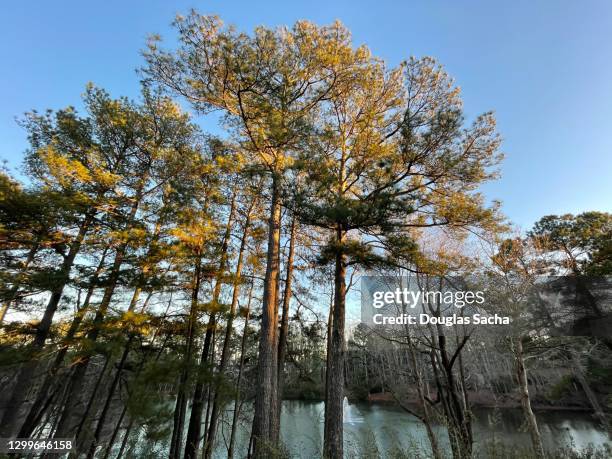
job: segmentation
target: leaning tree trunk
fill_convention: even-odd
[[[38,392],[36,400],[31,407],[21,428],[19,434],[19,438],[29,438],[45,412],[45,402],[49,391],[54,382],[55,377],[59,371],[73,339],[83,319],[89,308],[91,298],[99,282],[99,277],[103,270],[107,251],[105,248],[95,272],[90,280],[88,289],[82,307],[78,310],[73,319],[64,339],[64,343],[58,352],[51,367],[48,371]]]
[[[29,360],[22,365],[18,373],[14,387],[6,406],[0,425],[0,437],[11,438],[17,433],[19,421],[23,418],[21,414],[21,409],[24,405],[27,394],[35,378],[35,374],[38,363],[36,354],[43,348],[50,331],[53,318],[63,294],[64,289],[70,279],[70,274],[76,257],[80,250],[85,237],[94,221],[95,212],[92,208],[85,216],[78,233],[70,245],[68,253],[64,258],[60,271],[60,279],[52,292],[41,320],[37,327],[33,342],[30,350],[31,354]]]
[[[85,354],[77,359],[70,383],[70,393],[67,403],[62,412],[54,437],[59,438],[65,438],[72,437],[75,426],[72,418],[76,416],[78,407],[82,399],[82,390],[91,355]],[[130,244],[126,240],[117,248],[112,266],[100,304],[96,312],[91,329],[87,335],[87,340],[92,343],[96,341],[101,330],[107,312],[119,280],[121,267]],[[141,179],[132,202],[129,213],[126,217],[126,223],[129,228],[134,223],[144,192],[144,187],[149,174],[145,173]]]
[[[116,423],[110,438],[105,448],[104,453],[101,459],[107,459],[113,447],[119,432],[122,423],[128,408],[127,403],[123,408],[119,417]]]
[[[107,444],[102,458],[105,459],[110,455],[115,440],[119,432],[124,417],[127,413],[128,405],[128,399],[126,400],[120,417],[116,424],[110,439]],[[168,338],[167,334],[165,339],[161,345],[153,362],[157,362],[163,354],[167,344]],[[134,380],[138,377],[144,366],[147,361],[146,356],[143,355],[133,377]],[[154,332],[151,341],[151,346],[153,347],[156,341],[160,328],[157,328]],[[141,312],[145,311],[152,294],[150,291],[142,307]],[[171,295],[164,316],[167,316],[169,308],[172,303],[172,293]],[[131,419],[126,429],[126,436],[127,436],[134,420]],[[121,452],[124,446],[123,442],[117,459],[121,457]],[[128,394],[128,398],[129,400],[129,390],[127,390]]]
[[[84,440],[89,434],[85,432],[85,428],[90,417],[94,415],[99,402],[98,395],[102,390],[103,386],[103,382],[107,376],[107,372],[110,367],[111,361],[111,356],[105,356],[104,364],[97,378],[92,390],[84,412],[80,418],[80,421],[77,427],[75,436],[76,440],[77,456],[79,451],[83,451],[86,449]]]
[[[119,364],[109,388],[107,397],[98,418],[93,438],[87,456],[88,459],[93,459],[99,441],[105,424],[106,417],[110,409],[113,397],[120,380],[120,377],[128,357],[134,337],[131,333],[128,341],[125,346]]]
[[[55,438],[72,437],[75,426],[72,419],[78,417],[78,407],[82,400],[82,390],[91,356],[86,352],[77,358],[70,384],[70,394],[66,405],[63,410],[54,436]],[[117,249],[102,298],[95,315],[92,326],[86,337],[90,343],[96,342],[101,331],[116,288],[119,282],[122,266],[130,245],[129,241],[123,241]],[[144,195],[145,186],[149,176],[148,172],[145,172],[140,179],[125,221],[126,227],[130,228],[134,223]],[[81,424],[86,418],[81,417]],[[76,438],[77,447],[80,439]]]
[[[337,250],[335,265],[334,300],[331,340],[327,353],[329,362],[326,389],[325,419],[324,434],[324,457],[331,459],[343,459],[343,409],[344,387],[344,350],[346,279],[346,269],[347,265],[346,256],[343,252],[342,247],[344,233],[342,226],[338,224],[336,236]]]
[[[124,436],[116,459],[121,459],[122,457],[128,442],[130,433],[133,426],[133,421],[131,421],[128,425],[124,434]]]
[[[257,390],[255,398],[255,410],[253,424],[253,455],[257,458],[268,458],[270,450],[275,450],[277,446],[279,425],[276,410],[278,394],[276,390],[277,352],[278,290],[279,258],[280,230],[281,213],[278,177],[274,173],[272,181],[272,195],[268,225],[268,240],[266,270],[263,289],[262,314],[257,377]]]
[[[101,412],[98,417],[94,435],[93,442],[87,457],[92,457],[99,442],[113,398],[120,381],[129,353],[136,336],[132,331],[128,331],[128,339],[124,346],[123,352],[114,375],[104,404]],[[133,312],[143,287],[137,286],[134,291],[132,298],[128,307],[128,312]],[[143,313],[153,293],[149,293],[148,297],[145,300],[142,310]]]
[[[582,364],[576,353],[572,352],[573,373],[575,378],[577,379],[587,398],[594,412],[595,417],[608,432],[612,432],[607,417],[602,408],[596,395],[593,391],[584,373]]]
[[[77,425],[74,421],[78,414],[79,406],[82,402],[83,398],[82,392],[91,356],[88,354],[82,354],[75,360],[74,371],[71,378],[70,387],[70,395],[60,418],[57,429],[54,435],[55,438],[68,438],[73,436]],[[104,319],[119,279],[121,266],[128,246],[124,243],[117,251],[105,290],[99,306],[93,321],[92,328],[89,332],[86,337],[89,342],[95,342],[101,330]]]

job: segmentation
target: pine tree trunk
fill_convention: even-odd
[[[25,399],[29,390],[35,379],[36,369],[38,365],[37,354],[44,346],[49,333],[54,315],[59,305],[65,287],[70,279],[70,275],[75,259],[81,248],[82,243],[94,220],[95,210],[90,210],[85,216],[77,235],[70,245],[68,253],[64,259],[60,270],[61,276],[60,280],[52,292],[41,321],[38,325],[31,348],[29,360],[22,365],[18,373],[14,387],[5,409],[0,425],[0,437],[11,438],[17,433],[19,421],[23,418],[21,411],[25,403]]]
[[[82,307],[78,310],[73,319],[64,339],[65,344],[61,347],[38,392],[37,398],[31,407],[21,428],[19,434],[19,438],[29,438],[44,413],[43,405],[47,397],[47,393],[54,382],[54,379],[60,369],[72,341],[89,307],[91,299],[95,289],[98,285],[99,277],[104,267],[107,249],[104,249],[99,263],[91,279]]]
[[[131,335],[126,344],[121,358],[119,364],[112,381],[103,407],[101,413],[99,414],[92,444],[91,443],[87,457],[89,459],[94,457],[95,449],[99,442],[104,427],[107,414],[110,408],[115,391],[119,383],[120,377],[126,362],[131,346],[134,337]]]
[[[336,236],[336,241],[338,245],[335,263],[334,296],[334,302],[331,341],[328,351],[328,358],[329,362],[326,389],[326,395],[324,437],[324,457],[331,459],[343,459],[343,410],[344,388],[344,352],[345,344],[344,340],[345,324],[346,268],[346,258],[341,247],[344,235],[342,227],[338,225]]]
[[[254,285],[252,282],[249,291],[245,320],[244,329],[241,344],[240,358],[236,386],[236,394],[234,402],[234,407],[228,451],[228,459],[233,459],[234,452],[235,436],[240,409],[240,399],[241,393],[240,389],[242,377],[248,332],[248,327],[250,315],[250,311]]]
[[[133,424],[133,420],[132,422],[131,420],[126,429],[122,443],[116,459],[121,459],[125,450]]]
[[[268,240],[266,270],[263,292],[261,333],[260,334],[257,379],[257,391],[255,399],[255,411],[253,425],[253,451],[256,459],[269,457],[271,451],[275,451],[277,447],[276,440],[278,436],[278,424],[276,407],[278,402],[276,389],[277,353],[278,288],[279,260],[280,228],[281,213],[278,177],[273,174],[272,187],[272,195],[268,225]]]
[[[110,356],[105,356],[104,364],[99,374],[90,396],[85,408],[84,412],[81,416],[80,421],[77,427],[75,435],[77,452],[77,455],[86,449],[84,438],[87,435],[82,435],[90,417],[94,415],[98,404],[98,399],[97,395],[101,390],[103,386],[102,383],[106,376],[107,368],[109,368],[110,360]]]
[[[104,454],[102,459],[107,459],[112,449],[122,424],[124,418],[127,411],[127,403],[123,408],[121,412],[120,416],[116,424],[112,434],[105,448]]]
[[[226,328],[218,370],[218,375],[223,376],[229,356],[229,346],[233,329],[233,322],[237,307],[240,290],[240,285],[243,266],[243,261],[248,237],[251,218],[251,211],[253,206],[252,205],[246,217],[243,234],[241,238],[240,246],[236,266],[234,283],[229,315]],[[212,455],[216,433],[221,402],[220,397],[220,391],[216,390],[214,394],[204,457],[210,459]]]
[[[195,339],[195,331],[197,319],[198,305],[198,298],[201,281],[201,258],[198,256],[195,263],[191,303],[187,335],[187,346],[184,364],[179,380],[177,397],[173,427],[172,441],[169,452],[169,459],[179,458],[182,447],[182,442],[187,403],[186,387],[189,375]]]
[[[282,404],[284,374],[284,367],[286,356],[288,331],[289,327],[289,313],[292,290],[292,283],[294,264],[294,257],[296,230],[296,220],[294,216],[291,225],[290,233],[289,250],[286,263],[286,276],[282,307],[282,312],[278,348],[278,368],[277,372],[278,384],[278,398]],[[279,411],[278,416],[280,420],[280,403],[279,406]]]
[[[195,459],[199,448],[202,418],[204,403],[203,399],[205,392],[204,382],[199,377],[195,386],[185,448],[185,459]],[[229,213],[222,242],[220,260],[212,297],[213,308],[217,306],[221,293],[222,279],[226,270],[228,251],[236,206],[236,191],[232,196]],[[216,326],[216,313],[212,310],[206,332],[204,344],[200,360],[199,368],[203,369],[208,365],[208,361],[212,340],[213,333]]]
[[[330,302],[327,326],[326,348],[327,352],[326,360],[325,377],[325,385],[324,402],[324,406],[328,406],[327,396],[328,398],[327,386],[328,388],[331,384],[330,378],[331,374],[330,366],[331,368],[331,358],[330,351],[332,344],[333,311],[334,310],[335,294],[335,288],[330,295]],[[327,429],[327,418],[325,415],[324,420],[324,433]]]
[[[104,454],[103,459],[106,459],[110,453],[114,441],[120,430],[122,421],[127,412],[128,402],[126,399],[120,418],[116,424],[115,428]],[[134,374],[134,380],[138,377],[144,366],[147,361],[146,357],[143,356]],[[153,361],[157,362],[164,352],[166,348],[168,337],[166,337]],[[153,346],[157,338],[159,329],[159,328],[155,330],[151,339],[151,346]],[[142,307],[142,311],[144,311],[153,293],[149,293]],[[164,314],[167,315],[171,304],[172,304],[172,293]],[[126,439],[134,421],[131,420],[126,429]],[[119,454],[116,458],[120,458],[125,445],[123,441]],[[128,399],[129,397],[129,390],[128,392]]]
[[[74,364],[74,373],[72,374],[70,387],[71,392],[66,405],[63,411],[55,434],[55,438],[68,438],[73,436],[75,432],[76,426],[73,419],[78,415],[77,410],[82,401],[85,379],[91,356],[87,354],[78,356]],[[117,251],[109,277],[107,286],[104,292],[103,297],[94,318],[92,328],[89,332],[86,337],[89,342],[95,342],[101,330],[102,324],[110,303],[119,279],[120,270],[127,247],[124,243]]]
[[[71,393],[59,421],[57,429],[54,435],[55,438],[68,438],[73,436],[74,430],[73,418],[77,415],[76,410],[82,399],[82,391],[86,374],[90,359],[90,354],[80,355],[75,364],[76,368],[71,379],[70,388]],[[100,332],[117,285],[119,280],[121,267],[129,246],[129,242],[124,242],[117,248],[113,263],[100,304],[96,312],[91,329],[87,335],[87,340],[92,343],[96,341]],[[126,224],[129,228],[135,220],[143,196],[144,188],[149,174],[145,173],[141,179],[132,202],[129,213],[126,218]]]
[[[130,349],[135,337],[131,332],[129,336],[124,348],[119,364],[114,376],[102,411],[98,418],[93,441],[89,454],[92,455],[99,440],[106,420],[106,416],[109,410],[115,391],[118,386]],[[134,311],[143,289],[142,286],[145,281],[144,277],[148,270],[146,264],[142,270],[139,283],[135,288],[127,310],[129,312]],[[159,219],[156,223],[153,238],[157,240],[161,227]],[[152,295],[151,291],[145,300],[141,311],[144,312]],[[149,248],[147,255],[151,255],[151,248]]]
[[[182,399],[185,395],[181,392],[177,392],[177,396],[175,405],[173,421],[173,427],[170,447],[169,452],[169,458],[172,459],[177,457],[177,447],[179,431],[175,426],[178,426],[179,422],[180,412],[180,406],[182,403]],[[180,377],[179,379],[179,385],[180,383]]]
[[[185,459],[196,459],[201,439],[201,432],[202,418],[207,390],[204,383],[198,380],[195,387],[194,392],[185,448]],[[209,319],[207,326],[204,343],[200,359],[199,369],[204,368],[208,361],[211,347],[212,346],[213,330],[216,325],[216,317],[213,313]]]
[[[107,395],[105,403],[97,421],[93,442],[90,448],[90,453],[93,458],[93,453],[99,441],[113,397],[120,381],[121,376],[135,337],[134,333],[129,333],[128,339],[124,346],[124,349],[116,370]],[[129,312],[133,311],[136,305],[142,289],[141,287],[136,287],[132,296],[128,309]],[[149,294],[143,306],[143,312],[145,308],[152,294]]]
[[[95,211],[91,209],[85,217],[84,221],[80,227],[79,232],[70,247],[69,252],[62,265],[61,271],[62,273],[62,279],[60,283],[53,292],[49,301],[42,319],[37,328],[37,332],[35,336],[34,347],[38,349],[42,348],[48,336],[53,317],[57,309],[65,287],[68,283],[70,279],[70,273],[74,264],[76,257],[80,250],[86,234],[89,230],[94,220]]]

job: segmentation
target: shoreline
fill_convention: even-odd
[[[589,413],[593,411],[592,408],[586,406],[566,405],[556,405],[537,403],[532,403],[532,410],[539,412],[559,412],[563,411]],[[348,397],[349,403],[360,403],[374,405],[382,405],[393,406],[401,408],[400,404],[388,393],[381,394],[369,394],[367,399],[359,399]],[[473,408],[500,409],[515,409],[520,410],[521,406],[519,401],[510,400],[506,399],[497,403],[493,403],[489,401],[481,401],[473,400],[471,404]],[[321,398],[288,397],[283,399],[285,401],[297,401],[317,403],[323,403],[325,399]],[[406,405],[418,408],[419,404],[416,400],[406,400]]]

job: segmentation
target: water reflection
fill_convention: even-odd
[[[345,400],[343,409],[345,420],[344,426],[345,450],[348,456],[357,455],[366,449],[371,453],[376,452],[382,456],[388,451],[395,449],[429,451],[429,444],[425,429],[419,420],[395,406],[361,403],[353,404]],[[324,403],[320,402],[285,401],[282,408],[281,421],[281,434],[283,443],[292,457],[310,459],[321,456],[323,437]],[[600,446],[609,441],[606,433],[599,428],[588,413],[562,411],[536,412],[545,448],[572,446],[576,449],[583,449],[590,444]],[[522,418],[520,410],[516,409],[493,410],[480,408],[475,410],[474,414],[476,418],[473,427],[476,450],[484,441],[496,440],[512,445],[528,446],[530,441],[529,434],[522,429]],[[248,443],[247,428],[246,424],[237,439],[239,457],[243,457]],[[436,429],[444,449],[448,447],[448,441],[443,430],[439,425]],[[221,444],[214,455],[219,458],[225,457],[226,450]]]

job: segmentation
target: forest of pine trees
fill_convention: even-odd
[[[528,234],[515,234],[497,202],[487,202],[479,187],[498,176],[502,156],[493,113],[465,119],[459,87],[434,58],[410,58],[391,68],[364,46],[355,46],[349,31],[339,22],[322,27],[303,20],[290,27],[239,32],[216,17],[191,13],[174,21],[178,42],[173,48],[154,36],[145,47],[140,97],[134,100],[114,95],[90,83],[84,91],[82,111],[72,107],[28,112],[19,119],[30,145],[23,158],[23,175],[0,170],[0,438],[74,438],[73,457],[100,458],[141,457],[284,457],[281,416],[283,398],[324,400],[322,458],[352,457],[344,450],[343,407],[346,397],[366,399],[376,386],[426,427],[432,457],[474,458],[470,394],[478,390],[478,376],[516,394],[532,442],[527,448],[539,459],[546,456],[528,388],[539,376],[529,376],[535,357],[562,369],[600,423],[609,429],[610,392],[603,394],[601,381],[611,376],[610,337],[550,337],[551,323],[531,321],[522,299],[538,274],[555,273],[579,278],[612,274],[612,215],[602,212],[543,217]],[[437,279],[483,273],[494,305],[515,317],[515,333],[506,339],[433,329],[430,335],[379,336],[346,320],[359,276],[367,273]],[[218,120],[222,132],[214,135],[198,127],[203,116]],[[476,346],[487,341],[498,356],[487,360]],[[433,425],[445,425],[449,450]],[[593,309],[602,317],[610,312],[594,298]],[[239,449],[238,437],[247,431],[247,453]]]

